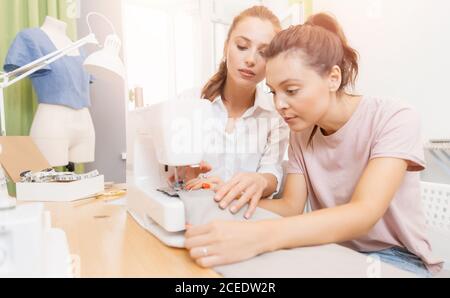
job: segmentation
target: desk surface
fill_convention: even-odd
[[[137,224],[127,212],[125,206],[111,205],[100,201],[76,207],[69,203],[46,203],[46,209],[51,212],[52,227],[63,229],[66,233],[71,254],[79,257],[81,277],[152,277],[209,278],[220,277],[214,271],[201,268],[194,263],[186,250],[167,247]]]

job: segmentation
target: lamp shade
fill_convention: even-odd
[[[126,78],[126,72],[125,67],[122,61],[119,56],[120,51],[121,47],[121,42],[117,35],[109,35],[106,39],[104,46],[101,50],[93,53],[85,60],[84,65],[85,69],[91,74],[96,77],[103,77],[109,73],[113,73],[118,76],[125,80]]]

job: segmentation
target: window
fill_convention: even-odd
[[[291,25],[303,23],[304,17],[304,4],[301,0],[296,2],[275,0],[212,0],[212,6],[211,8],[212,14],[210,18],[213,27],[214,53],[214,66],[217,67],[220,63],[223,57],[223,47],[227,37],[228,31],[235,16],[245,9],[255,5],[265,5],[275,13],[280,19],[283,28],[287,28]]]
[[[196,7],[197,1],[179,1],[157,0],[153,1],[131,0],[124,0],[124,37],[125,57],[128,70],[128,80],[129,88],[142,87],[144,92],[144,105],[147,106],[174,98],[183,91],[200,85],[198,71],[198,59],[197,55],[199,44],[197,30],[197,20],[198,8]]]
[[[124,49],[126,62],[128,69],[128,77],[129,88],[142,87],[144,94],[144,104],[148,106],[166,100],[173,99],[185,90],[201,87],[211,76],[215,72],[223,57],[223,48],[231,22],[236,15],[243,10],[254,5],[266,5],[280,17],[284,26],[299,22],[303,17],[303,3],[293,4],[286,0],[151,0],[123,0],[124,14]]]

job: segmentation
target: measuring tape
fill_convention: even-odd
[[[96,170],[93,171],[85,174],[64,173],[58,173],[55,177],[55,181],[58,182],[70,182],[84,180],[93,178],[99,176],[99,172]]]
[[[95,170],[86,174],[77,174],[70,172],[57,172],[53,169],[48,169],[38,172],[34,172],[28,171],[24,172],[20,175],[22,183],[40,183],[63,182],[71,182],[89,179],[99,176],[99,171]]]
[[[7,185],[7,181],[6,177],[0,177],[0,187],[4,187],[3,186]]]
[[[3,186],[7,185],[7,179],[5,174],[3,170],[3,167],[2,169],[0,165],[0,188],[5,187]]]
[[[2,187],[7,184],[7,181],[6,176],[4,172],[3,168],[0,163],[0,187]],[[1,144],[0,147],[0,156],[3,152],[3,148]]]

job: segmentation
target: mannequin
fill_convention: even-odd
[[[66,166],[69,162],[78,163],[84,163],[93,162],[95,157],[95,132],[91,117],[88,109],[84,108],[78,111],[62,106],[54,105],[40,104],[34,119],[30,134],[38,147],[52,166]],[[73,43],[66,34],[67,24],[51,17],[47,17],[41,28],[47,35],[57,49],[61,49]],[[54,127],[49,120],[50,117],[55,117],[57,123],[63,123],[68,120],[72,123],[66,127],[58,126]],[[68,54],[68,56],[80,56],[80,52],[76,50]]]
[[[30,135],[44,156],[52,167],[63,166],[73,163],[86,163],[93,162],[95,157],[95,131],[88,107],[90,106],[89,91],[90,78],[83,68],[84,57],[80,51],[74,50],[66,56],[54,62],[31,78],[39,99],[39,105],[31,128]],[[52,17],[47,17],[41,28],[27,29],[19,33],[10,49],[5,65],[5,69],[13,69],[42,56],[66,47],[72,43],[71,39],[66,35],[67,24]]]
[[[71,44],[73,41],[66,35],[67,25],[65,22],[59,20],[49,16],[47,16],[42,26],[41,25],[41,30],[45,32],[48,36],[57,49],[61,49]],[[79,50],[75,48],[75,50],[69,53],[68,52],[68,56],[79,56],[80,54]]]

